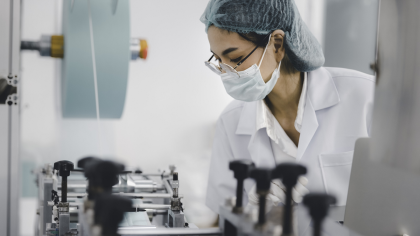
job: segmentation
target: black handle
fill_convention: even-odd
[[[77,167],[81,169],[84,169],[87,164],[92,161],[97,161],[102,160],[96,157],[89,156],[87,157],[81,158],[77,163]]]
[[[88,199],[92,200],[95,199],[95,196],[101,193],[112,193],[112,186],[118,183],[118,176],[124,169],[124,165],[112,161],[106,160],[97,160],[92,160],[86,163],[84,167],[85,173],[85,177],[89,180],[88,189]]]
[[[321,234],[321,226],[322,222],[327,215],[328,214],[329,206],[336,203],[336,199],[334,196],[323,193],[312,193],[305,195],[303,199],[303,204],[308,207],[310,216],[314,222],[313,235],[316,236],[320,236]]]
[[[233,171],[235,176],[233,177],[237,179],[236,198],[236,202],[235,209],[238,210],[242,209],[243,201],[243,183],[245,179],[249,177],[250,172],[255,166],[253,162],[249,160],[234,160],[236,161],[231,161],[229,164],[229,169]]]
[[[273,179],[280,178],[283,184],[286,188],[286,201],[284,206],[283,217],[283,235],[289,235],[293,232],[292,221],[292,194],[293,188],[296,184],[300,176],[306,174],[308,170],[304,166],[294,163],[282,163],[277,166],[273,171],[272,176],[273,174]]]
[[[94,211],[95,209],[95,224],[101,225],[102,231],[102,235],[113,236],[117,236],[118,227],[123,218],[124,213],[130,211],[132,208],[132,201],[128,198],[116,195],[109,194],[105,193],[106,194],[100,194],[96,197]]]
[[[254,179],[256,182],[256,191],[259,196],[259,213],[258,224],[261,225],[265,224],[265,215],[266,197],[268,194],[270,189],[271,179],[271,174],[272,170],[271,169],[261,168],[254,168],[250,173],[250,177]]]
[[[56,170],[58,170],[58,173],[61,177],[62,182],[61,185],[61,202],[67,202],[67,178],[70,174],[70,172],[74,170],[74,165],[72,162],[65,160],[61,161],[59,161],[54,163],[54,167],[52,167]]]

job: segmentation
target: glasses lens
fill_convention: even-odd
[[[205,60],[205,65],[215,73],[219,75],[222,73],[218,67],[218,66],[210,62],[206,61]]]
[[[239,77],[239,75],[237,71],[232,67],[229,65],[222,63],[220,63],[220,66],[223,71],[227,73],[231,73],[234,74],[238,77]]]

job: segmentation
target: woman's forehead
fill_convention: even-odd
[[[213,26],[208,29],[208,37],[210,45],[212,51],[218,55],[223,51],[229,48],[238,48],[238,50],[243,49],[249,48],[253,44],[250,42],[245,40],[238,34],[233,32],[229,32],[218,28],[214,26]]]

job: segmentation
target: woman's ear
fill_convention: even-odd
[[[284,32],[281,30],[275,30],[272,34],[274,46],[275,48],[275,52],[276,54],[279,53],[279,50],[282,51],[284,50]]]

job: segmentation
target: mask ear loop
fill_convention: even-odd
[[[271,35],[270,33],[269,40],[265,49],[263,53],[262,57],[258,66],[259,69],[261,65],[264,57],[270,41],[271,39],[271,37],[272,33]]]

